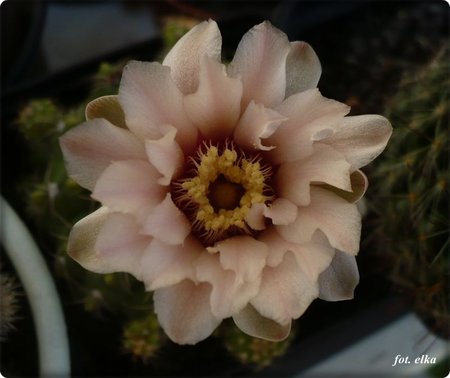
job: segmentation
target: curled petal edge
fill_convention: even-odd
[[[314,184],[316,186],[329,190],[350,203],[355,203],[361,200],[365,193],[367,189],[368,185],[368,180],[365,174],[360,170],[355,170],[350,176],[352,191],[347,191],[340,189],[328,184]]]
[[[110,271],[95,251],[94,247],[99,233],[103,225],[111,213],[106,207],[102,207],[78,221],[73,227],[70,233],[68,243],[67,250],[69,255],[82,266],[86,269],[99,273],[109,273]]]
[[[110,95],[108,96],[103,96],[93,100],[87,104],[85,112],[85,116],[87,121],[97,118],[104,118],[110,122],[114,125],[123,128],[127,128],[125,120],[125,115],[123,110],[118,100],[118,95]]]

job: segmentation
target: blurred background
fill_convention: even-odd
[[[294,376],[327,374],[316,366],[385,330],[394,339],[417,344],[414,357],[427,353],[432,345],[447,345],[449,334],[449,128],[449,5],[444,1],[233,1],[229,0],[91,1],[45,1],[9,0],[1,4],[2,195],[24,221],[36,241],[57,286],[68,329],[72,374],[76,376]],[[129,276],[120,274],[100,276],[85,271],[65,255],[67,236],[72,224],[96,207],[88,194],[66,176],[57,140],[58,136],[84,120],[84,106],[90,99],[117,92],[123,65],[132,59],[160,62],[176,41],[196,23],[211,18],[217,21],[223,37],[223,61],[231,60],[239,40],[249,28],[267,19],[287,34],[290,40],[303,40],[312,45],[321,60],[323,73],[318,86],[323,95],[351,105],[353,114],[380,113],[391,119],[395,133],[384,155],[364,170],[369,180],[361,250],[358,258],[361,280],[352,301],[333,303],[316,300],[295,325],[295,334],[282,344],[262,342],[243,335],[227,322],[209,339],[193,347],[177,346],[165,338],[152,314],[151,295]],[[28,298],[14,267],[3,248],[1,252],[0,309],[1,331],[0,372],[5,376],[37,376],[39,369],[35,328]],[[367,375],[396,375],[393,365],[396,353],[387,354],[369,343],[364,352]],[[449,371],[448,349],[439,348],[439,360],[415,373],[444,377]],[[331,368],[336,375],[351,376],[356,364],[350,352]],[[412,313],[421,326],[416,341],[408,341],[409,328],[397,322]]]

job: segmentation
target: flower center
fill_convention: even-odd
[[[239,206],[240,200],[245,192],[245,190],[242,185],[231,182],[221,173],[211,185],[210,183],[208,198],[210,203],[216,212],[221,210],[219,209],[232,210]]]
[[[266,179],[270,174],[270,167],[261,164],[261,159],[258,155],[248,159],[243,152],[226,142],[224,147],[204,144],[198,151],[197,158],[191,158],[194,167],[190,176],[182,179],[174,184],[174,197],[177,204],[188,216],[192,220],[193,230],[207,243],[211,243],[234,234],[246,233],[251,235],[252,231],[245,221],[245,217],[253,204],[266,202],[271,199],[270,189],[266,184]]]

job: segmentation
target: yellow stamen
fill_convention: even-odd
[[[181,186],[185,192],[183,199],[196,206],[194,226],[201,227],[213,238],[225,232],[232,227],[237,227],[245,232],[249,232],[248,227],[245,222],[245,218],[251,206],[256,203],[263,203],[271,198],[264,194],[266,176],[269,172],[267,168],[263,169],[257,159],[248,160],[244,157],[239,157],[237,152],[228,146],[220,154],[217,147],[209,146],[206,151],[199,151],[199,161],[195,162],[197,175],[184,181]]]

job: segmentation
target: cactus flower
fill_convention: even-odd
[[[249,335],[275,341],[288,337],[292,320],[301,316],[315,298],[333,301],[351,298],[359,279],[355,258],[359,248],[361,217],[356,204],[366,190],[368,180],[359,169],[374,159],[385,147],[391,133],[390,122],[378,115],[348,116],[349,106],[322,96],[316,87],[321,73],[321,66],[313,49],[306,42],[289,42],[285,34],[267,22],[257,25],[244,35],[230,64],[221,63],[221,34],[215,21],[205,21],[192,29],[177,42],[162,63],[131,61],[124,69],[118,95],[98,98],[86,106],[86,122],[68,131],[60,140],[69,175],[92,193],[92,197],[103,206],[75,224],[69,236],[68,254],[87,269],[97,273],[128,272],[143,282],[148,291],[154,291],[154,308],[163,329],[173,341],[182,344],[194,344],[208,337],[223,319],[232,317],[238,327]]]

